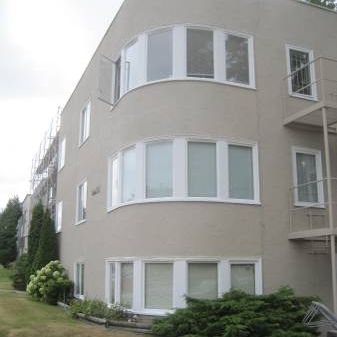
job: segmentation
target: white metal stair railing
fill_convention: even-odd
[[[307,326],[310,327],[332,327],[337,330],[337,316],[333,313],[330,310],[330,309],[323,304],[318,302],[313,301],[306,314],[302,322]],[[314,320],[317,316],[318,316],[323,318],[319,320]]]

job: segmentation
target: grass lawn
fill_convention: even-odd
[[[9,271],[5,270],[0,265],[0,337],[138,337],[146,335],[126,331],[114,330],[107,330],[103,327],[91,325],[85,323],[71,318],[60,308],[43,304],[32,300],[23,293],[17,293],[10,290]]]
[[[7,269],[0,265],[0,289],[8,289],[6,290],[12,289],[11,284],[10,275],[12,274],[12,270],[11,269]]]

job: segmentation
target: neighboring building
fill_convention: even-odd
[[[121,302],[137,313],[159,315],[185,304],[184,295],[202,298],[214,298],[234,288],[257,294],[270,292],[289,284],[300,295],[317,295],[337,311],[335,234],[337,149],[336,135],[337,111],[337,13],[294,0],[212,0],[126,0],[104,37],[62,113],[59,134],[59,163],[57,179],[56,212],[57,229],[60,233],[61,260],[75,283],[75,296],[104,299],[108,303]]]
[[[31,203],[32,199],[30,194],[27,194],[22,203],[22,216],[19,218],[17,228],[17,248],[18,256],[19,258],[22,254],[27,253],[28,249],[28,237],[30,225],[31,215],[32,205]]]

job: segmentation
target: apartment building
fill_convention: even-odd
[[[80,298],[99,298],[109,303],[122,303],[135,313],[160,315],[185,305],[185,295],[200,298],[216,298],[233,288],[256,294],[269,293],[284,285],[292,286],[299,295],[319,295],[326,304],[336,309],[335,217],[337,154],[336,132],[337,114],[337,13],[294,0],[169,0],[125,0],[62,112],[59,139],[59,162],[57,184],[56,216],[60,242],[61,259],[75,283],[75,295]]]

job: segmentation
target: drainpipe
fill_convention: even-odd
[[[323,124],[324,144],[325,155],[326,171],[327,191],[328,203],[328,215],[330,234],[331,258],[332,285],[333,305],[333,310],[336,315],[337,313],[337,290],[336,267],[336,248],[334,230],[334,224],[332,204],[331,168],[330,163],[329,141],[328,136],[328,129],[326,112],[326,108],[324,106],[322,109],[322,120]]]

